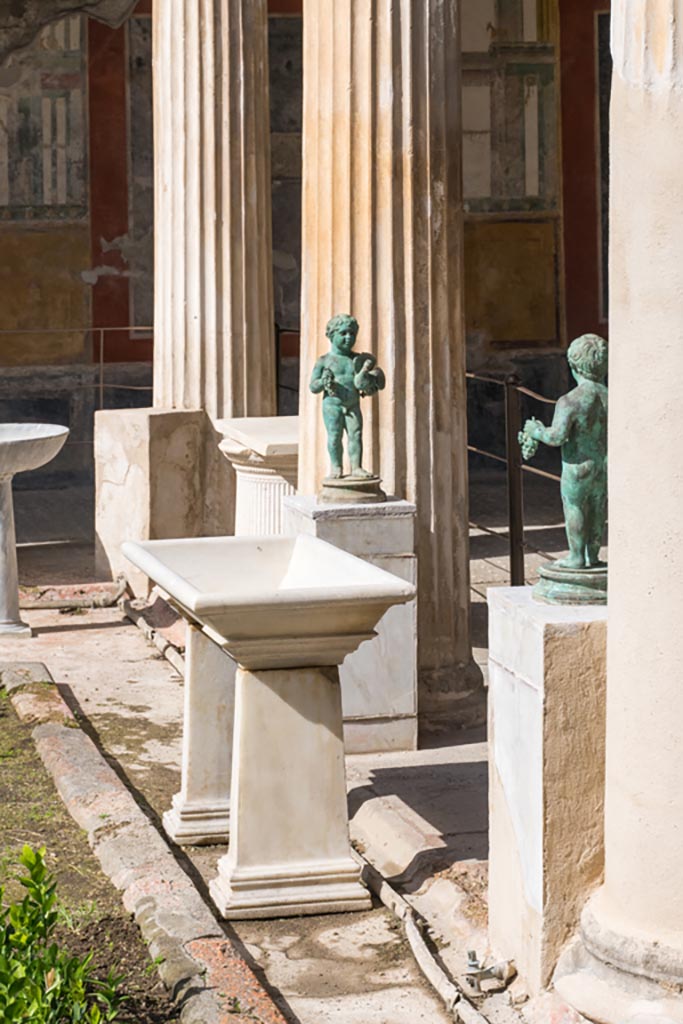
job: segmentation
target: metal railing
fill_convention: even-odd
[[[517,375],[509,375],[504,378],[467,372],[466,379],[500,387],[504,392],[505,424],[505,457],[469,444],[467,451],[505,465],[507,481],[509,550],[511,582],[513,586],[522,586],[525,582],[525,561],[523,482],[523,473],[528,473],[559,482],[559,475],[523,463],[518,437],[522,424],[522,409],[521,396],[526,396],[548,405],[556,405],[556,400],[548,398],[522,385]]]
[[[99,408],[104,409],[104,389],[139,391],[152,391],[151,386],[129,385],[109,383],[105,381],[105,351],[108,334],[145,334],[144,342],[153,337],[153,327],[149,326],[127,325],[118,327],[104,326],[97,327],[43,328],[0,329],[0,345],[4,337],[24,337],[47,336],[83,335],[85,348],[85,340],[89,335],[92,339],[92,355],[90,365],[98,365],[98,380],[90,384],[74,385],[78,389],[97,389],[99,393]],[[68,367],[78,364],[66,362],[54,364],[42,364]],[[0,349],[0,368],[2,368],[2,353]],[[147,359],[141,359],[140,363],[151,362]],[[28,364],[19,364],[24,367]]]

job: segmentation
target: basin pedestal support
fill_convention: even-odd
[[[0,480],[0,636],[32,636],[31,628],[21,620],[19,607],[18,576],[14,514],[12,491],[12,476],[2,476]]]
[[[264,670],[237,669],[231,805],[234,810],[229,851],[218,864],[218,875],[209,888],[221,915],[226,918],[267,918],[369,909],[371,897],[360,881],[360,868],[351,855],[349,841],[341,699],[337,667]]]
[[[188,623],[187,634],[181,789],[173,798],[172,808],[163,815],[163,823],[167,834],[179,845],[200,845],[223,844],[228,842],[232,746],[231,742],[234,716],[234,681],[236,666],[230,657],[198,628]]]

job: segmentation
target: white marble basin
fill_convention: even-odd
[[[12,477],[17,473],[35,469],[47,463],[58,454],[65,442],[69,432],[68,428],[58,425],[35,423],[0,423],[0,635],[4,637],[30,635],[31,629],[20,619],[15,530],[12,491]]]
[[[127,542],[122,549],[126,557],[160,585],[187,618],[204,626],[238,663],[249,669],[337,665],[364,640],[374,636],[374,626],[390,607],[413,599],[414,586],[362,560],[314,537],[291,537],[233,537]]]
[[[10,476],[20,472],[36,469],[50,461],[58,454],[65,442],[69,432],[67,427],[57,425],[37,423],[1,423],[0,428],[0,476]]]

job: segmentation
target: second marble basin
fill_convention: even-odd
[[[314,537],[231,537],[129,542],[123,545],[123,554],[161,587],[188,620],[201,624],[239,664],[248,669],[337,665],[362,642],[374,635],[374,626],[391,606],[412,600],[415,590],[411,584]]]
[[[69,432],[68,428],[60,425],[24,422],[26,423],[0,423],[0,476],[11,476],[19,472],[36,469],[50,461],[58,454],[65,442]]]

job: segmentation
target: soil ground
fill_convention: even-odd
[[[67,921],[60,927],[57,941],[73,955],[83,956],[93,951],[96,973],[104,978],[111,968],[126,979],[122,987],[130,999],[124,1004],[121,1019],[139,1024],[170,1024],[179,1020],[153,965],[135,922],[122,906],[119,895],[102,873],[83,833],[69,815],[39,757],[31,736],[31,729],[18,719],[4,691],[0,691],[0,801],[4,810],[0,832],[0,884],[6,887],[5,902],[22,899],[25,892],[17,878],[22,872],[17,861],[24,845],[47,847],[46,863],[58,882],[58,894],[68,915]]]

